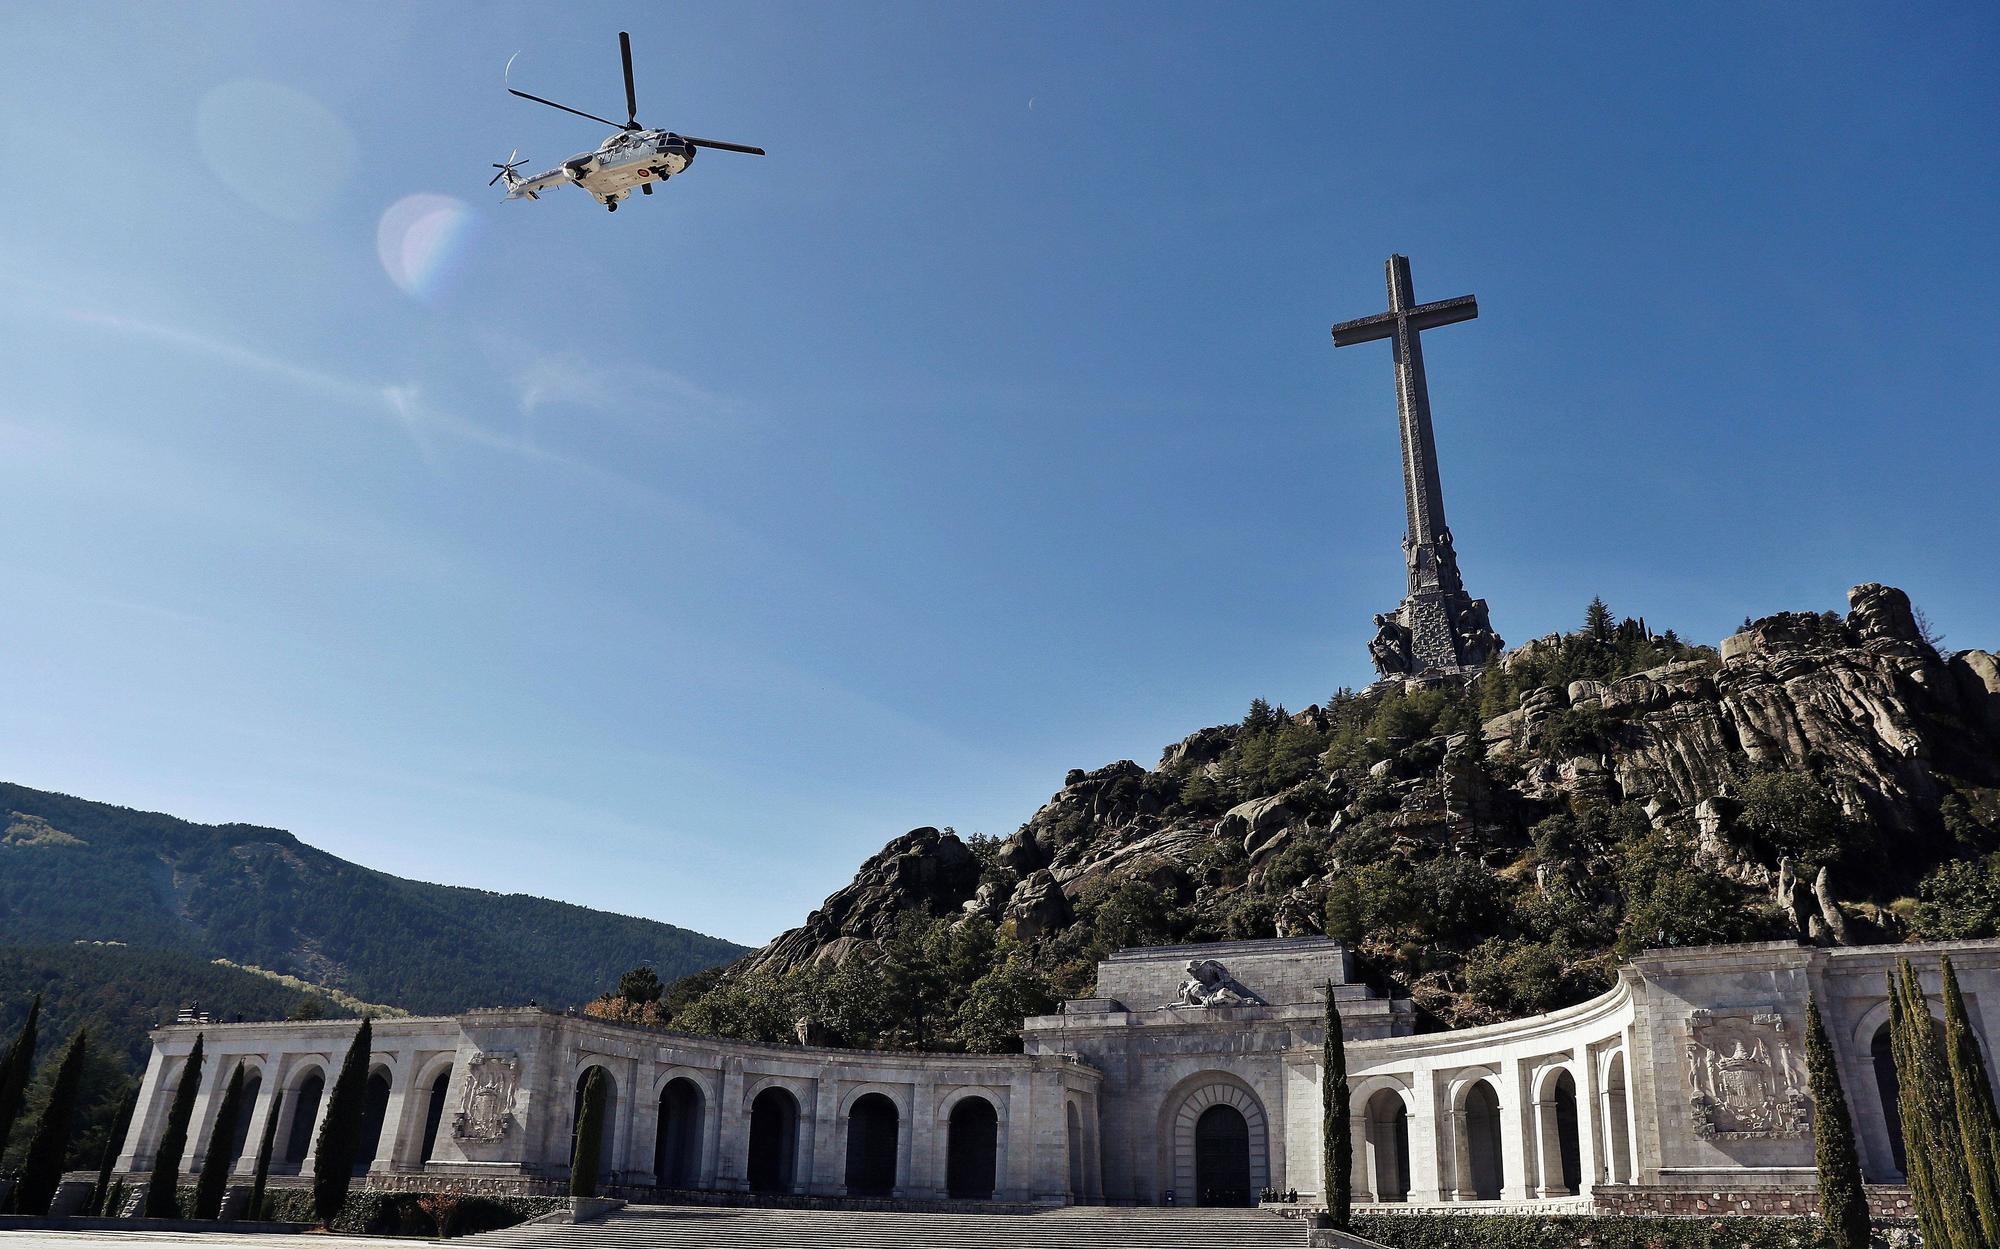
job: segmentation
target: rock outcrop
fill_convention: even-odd
[[[1355,713],[1356,700],[1287,716],[1265,731],[1316,743],[1300,767],[1245,771],[1242,753],[1251,731],[1234,725],[1202,729],[1168,748],[1152,771],[1128,760],[1068,774],[1061,789],[993,854],[985,883],[973,853],[952,836],[923,828],[894,841],[805,922],[753,957],[777,968],[804,966],[878,938],[903,913],[986,918],[1025,941],[1057,938],[1122,881],[1143,881],[1175,906],[1195,936],[1317,932],[1334,883],[1368,862],[1324,849],[1358,826],[1371,830],[1367,854],[1419,861],[1457,855],[1536,887],[1602,891],[1607,871],[1602,847],[1573,863],[1533,862],[1527,831],[1553,813],[1618,803],[1692,849],[1697,862],[1745,891],[1745,905],[1781,914],[1802,940],[1848,941],[1852,913],[1881,914],[1885,882],[1800,871],[1741,828],[1745,779],[1767,770],[1811,774],[1851,820],[1870,827],[1911,872],[1967,849],[1944,834],[1941,806],[1949,795],[1992,795],[1981,810],[2000,811],[2000,661],[1983,650],[1941,656],[1925,638],[1905,593],[1869,583],[1851,590],[1847,614],[1791,612],[1761,618],[1711,652],[1675,645],[1676,660],[1638,671],[1526,688],[1505,712],[1430,735],[1371,742],[1365,759],[1318,755]],[[1519,687],[1574,639],[1549,636],[1508,655],[1499,666]],[[1446,1005],[1461,990],[1445,976],[1424,990]]]

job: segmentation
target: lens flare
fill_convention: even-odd
[[[378,256],[386,274],[399,289],[418,299],[434,299],[448,285],[474,234],[475,216],[467,204],[451,196],[420,192],[397,201],[382,214],[377,233]]]

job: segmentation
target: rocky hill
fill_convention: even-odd
[[[416,1012],[445,1012],[486,1005],[579,1003],[634,964],[649,963],[666,976],[683,976],[743,954],[742,947],[670,925],[544,899],[410,881],[363,867],[317,849],[280,830],[244,825],[209,826],[9,784],[0,784],[0,945],[31,946],[108,942],[230,961]]]
[[[1346,692],[1294,714],[1256,702],[1242,723],[1206,728],[1169,747],[1151,770],[1129,760],[1070,774],[1048,803],[1004,842],[922,828],[894,840],[808,918],[721,977],[684,986],[673,1024],[747,1034],[782,1032],[788,1010],[801,1028],[878,1044],[907,1043],[927,1028],[931,1043],[992,1047],[1001,1004],[1027,1008],[1088,988],[1093,959],[1119,944],[1326,932],[1356,945],[1368,976],[1415,1001],[1432,1025],[1469,1024],[1564,1005],[1602,989],[1619,955],[1650,946],[1777,938],[1830,942],[1993,934],[1999,915],[2000,821],[2000,664],[1984,650],[1943,655],[1927,640],[1903,592],[1871,583],[1850,591],[1848,614],[1785,613],[1755,621],[1710,650],[1593,607],[1585,630],[1528,643],[1473,683]],[[882,980],[921,988],[928,1023],[879,1000],[858,1009],[849,997]]]

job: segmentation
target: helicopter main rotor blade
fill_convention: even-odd
[[[680,136],[684,142],[694,146],[763,156],[767,154],[763,148],[685,136]]]
[[[514,89],[508,88],[510,94],[536,102],[620,129],[627,129],[624,124],[560,104],[551,100]]]
[[[620,31],[619,37],[623,67],[625,89],[628,106],[628,120],[625,129],[640,129],[636,120],[636,99],[630,39],[628,33]]]

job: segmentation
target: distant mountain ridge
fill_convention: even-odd
[[[663,923],[540,898],[408,880],[363,867],[308,845],[286,831],[241,824],[208,825],[0,782],[0,945],[38,945],[103,940],[232,960],[417,1012],[444,1013],[490,1005],[582,1003],[602,992],[634,965],[651,964],[665,981],[726,963],[746,952],[742,946]]]

